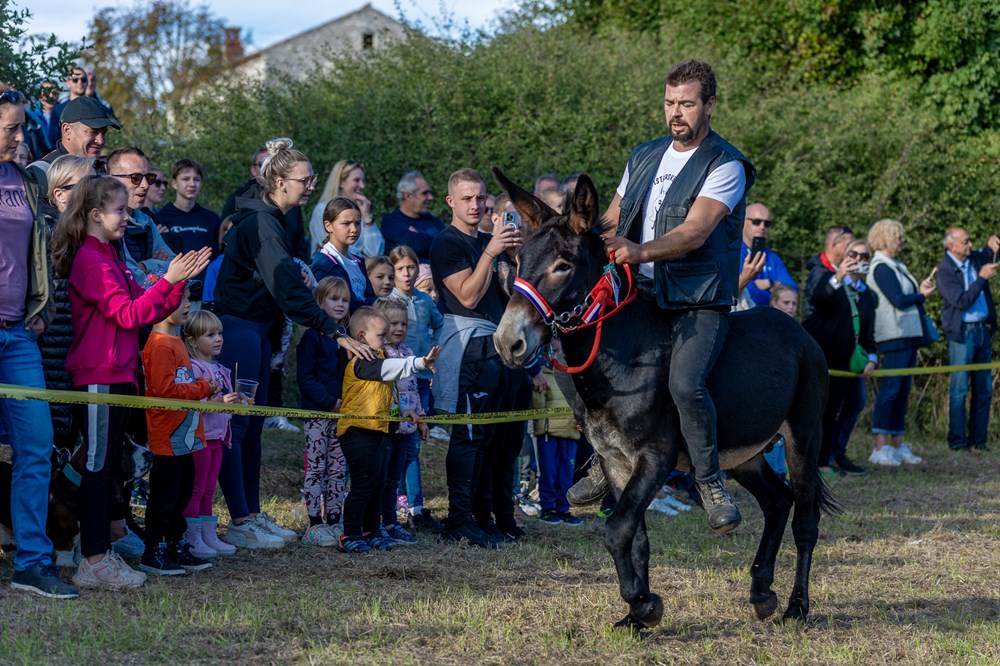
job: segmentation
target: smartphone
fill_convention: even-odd
[[[766,238],[762,236],[753,237],[750,249],[750,260],[752,261],[756,260],[756,256],[764,251],[766,243]]]
[[[515,211],[507,211],[503,213],[502,220],[502,224],[516,231],[520,229],[520,219],[519,214]]]

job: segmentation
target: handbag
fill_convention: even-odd
[[[855,345],[850,358],[848,366],[850,372],[860,374],[864,371],[869,361],[868,356],[868,352],[858,343],[860,330],[858,309],[856,303],[856,294],[851,287],[845,285],[843,289],[848,290],[847,295],[852,314],[852,321],[855,338]]]
[[[918,346],[929,346],[940,340],[941,335],[932,318],[921,309],[921,316],[922,336]]]

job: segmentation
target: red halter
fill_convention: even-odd
[[[588,369],[595,359],[600,343],[602,327],[602,322],[616,313],[623,307],[635,299],[638,292],[634,286],[630,267],[626,263],[623,267],[626,277],[627,292],[624,299],[619,301],[620,289],[620,281],[615,268],[613,252],[609,264],[605,266],[602,277],[581,303],[570,310],[557,315],[546,300],[533,285],[520,278],[515,278],[513,289],[524,296],[536,309],[542,317],[544,323],[550,327],[554,333],[569,333],[592,326],[596,326],[594,343],[588,358],[582,365],[573,367],[565,366],[554,359],[550,360],[555,369],[572,374],[576,374]],[[609,300],[613,300],[614,306],[606,312],[602,312]]]

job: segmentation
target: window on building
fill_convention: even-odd
[[[363,33],[362,38],[362,50],[372,50],[374,45],[374,37],[373,33]]]

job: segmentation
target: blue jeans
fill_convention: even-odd
[[[234,416],[231,421],[232,435],[232,447],[223,449],[223,458],[219,482],[232,518],[241,518],[260,512],[260,486],[261,438],[264,416]],[[232,373],[234,384],[238,378],[258,381],[258,386],[255,399],[257,405],[266,404],[270,378],[271,348],[268,336],[270,326],[265,323],[254,322],[223,314],[221,318],[224,329],[225,341],[219,359]]]
[[[992,393],[992,378],[990,369],[972,372],[964,371],[951,373],[950,381],[948,446],[954,450],[968,447],[981,448],[986,446],[987,431]],[[973,325],[963,324],[963,342],[949,341],[949,364],[957,365],[991,362],[991,347],[990,332],[987,324]],[[971,396],[969,403],[968,430],[966,418],[966,400],[970,393],[971,382]]]
[[[570,511],[570,506],[566,498],[566,494],[573,483],[573,473],[575,465],[577,442],[570,439],[543,434],[538,436],[537,443],[540,506],[543,511],[548,512],[556,511],[564,513]]]
[[[873,409],[872,422],[872,433],[893,436],[903,434],[909,395],[912,387],[912,375],[884,377],[881,381]],[[916,362],[919,338],[902,338],[878,343],[878,350],[882,357],[882,369],[913,368]]]
[[[52,424],[48,403],[39,401],[0,399],[0,415],[12,448],[12,478],[11,509],[13,533],[18,546],[14,559],[14,570],[22,571],[38,564],[50,564],[53,546],[45,530],[47,518],[53,436]],[[0,329],[0,383],[45,389],[41,356],[33,334],[18,324],[8,328]]]
[[[413,515],[417,515],[423,506],[422,483],[420,464],[420,453],[422,443],[418,432],[403,437],[407,437],[405,464],[402,478],[399,487],[399,494],[407,495],[407,501]]]

